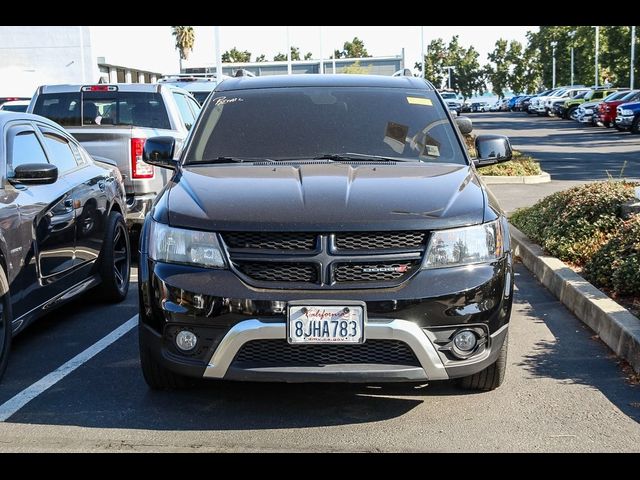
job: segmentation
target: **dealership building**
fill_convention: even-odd
[[[160,55],[165,61],[162,69],[151,57],[167,48],[167,55],[176,54],[176,68],[178,63],[176,50],[171,51],[173,44],[153,45],[145,51],[139,44],[125,53],[116,53],[108,39],[100,44],[96,38],[100,36],[88,26],[0,26],[0,96],[31,97],[37,87],[44,84],[87,83],[154,83],[164,74],[173,74],[177,71],[160,71],[167,66],[166,56]],[[401,55],[382,57],[326,59],[322,62],[325,73],[366,73],[382,75],[390,75],[405,67],[403,50]],[[224,63],[222,69],[224,74],[234,76],[238,70],[248,70],[257,76],[268,75],[282,75],[288,73],[288,61],[271,61],[273,62]],[[292,74],[309,74],[320,73],[320,60],[291,61]],[[181,73],[215,73],[214,61],[207,64],[195,64],[187,62]],[[136,44],[136,37],[130,40]],[[172,41],[168,35],[166,42]]]

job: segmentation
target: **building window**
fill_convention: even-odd
[[[125,70],[121,68],[118,68],[117,71],[117,83],[125,83]]]

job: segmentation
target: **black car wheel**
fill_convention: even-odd
[[[8,362],[8,357],[10,349],[12,337],[12,312],[8,282],[4,270],[0,268],[0,347],[0,379],[1,379],[6,369]]]
[[[639,115],[635,117],[632,123],[630,130],[632,134],[640,134],[640,115]]]
[[[103,282],[102,293],[105,300],[116,302],[122,301],[127,295],[130,282],[130,242],[126,225],[123,216],[118,212],[112,212],[109,216],[107,224],[106,235],[103,246],[102,257],[100,267],[100,272]]]
[[[574,114],[578,107],[576,106],[570,108],[569,109],[566,114],[567,115],[566,118],[568,119],[572,119],[573,114]]]
[[[483,391],[488,391],[496,389],[503,383],[506,371],[507,349],[508,351],[508,336],[506,336],[502,345],[498,356],[495,362],[487,367],[483,370],[477,373],[460,379],[460,386],[465,389]]]

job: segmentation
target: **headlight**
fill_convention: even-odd
[[[226,264],[216,233],[177,228],[151,221],[149,232],[149,256],[154,260],[162,262],[184,264],[212,268],[226,268]]]
[[[436,231],[432,233],[423,267],[424,269],[448,267],[495,261],[503,255],[503,234],[500,220],[468,227]]]
[[[634,115],[634,114],[633,110],[627,109],[623,109],[620,111],[623,116],[629,116]]]

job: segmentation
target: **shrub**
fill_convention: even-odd
[[[539,175],[542,171],[539,163],[535,161],[529,156],[525,155],[518,151],[514,151],[512,160],[506,162],[479,168],[479,173],[482,175],[495,176],[522,176]]]
[[[622,295],[640,295],[640,215],[633,215],[630,219],[622,223],[610,240],[600,248],[586,264],[584,270],[585,277],[594,284],[611,289],[615,293]]]
[[[517,210],[511,218],[511,222],[525,233],[528,237],[542,246],[547,252],[564,260],[582,266],[606,243],[622,224],[621,213],[621,205],[634,197],[633,183],[627,182],[604,181],[582,185],[548,196],[531,207]]]

